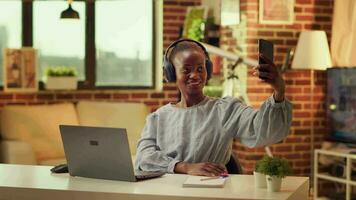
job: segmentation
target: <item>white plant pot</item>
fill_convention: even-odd
[[[266,175],[267,189],[270,192],[279,192],[281,189],[282,178],[278,178],[280,177]]]
[[[45,89],[50,90],[73,90],[77,89],[77,77],[46,77],[45,80]]]
[[[254,170],[253,175],[254,173],[255,187],[258,188],[266,188],[267,186],[266,179],[266,175],[258,172],[256,172]]]

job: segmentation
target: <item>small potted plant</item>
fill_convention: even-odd
[[[291,169],[289,164],[287,160],[282,158],[265,156],[263,160],[264,160],[263,165],[259,166],[261,173],[266,174],[267,190],[271,192],[276,192],[280,191],[281,187],[282,179],[286,176],[291,174]]]
[[[45,84],[45,88],[49,90],[58,90],[73,89],[77,89],[77,74],[75,68],[71,67],[63,66],[52,66],[46,68],[44,80]]]
[[[266,176],[266,175],[262,173],[264,168],[266,164],[270,158],[271,157],[265,156],[264,158],[256,162],[255,167],[255,169],[253,173],[254,174],[255,186],[255,187],[260,188],[265,188],[267,187]]]

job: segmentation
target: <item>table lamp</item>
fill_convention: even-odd
[[[330,56],[328,43],[325,31],[304,31],[300,34],[293,60],[291,68],[294,69],[311,69],[311,81],[310,79],[311,96],[312,102],[314,101],[314,83],[315,85],[314,76],[314,70],[325,70],[332,65]],[[314,147],[314,113],[312,113],[311,134],[311,140],[310,138],[311,144],[311,172],[314,167],[313,166],[314,153],[313,155]],[[318,187],[317,186],[315,180],[314,182],[314,188]],[[314,109],[313,103],[312,104],[312,109]],[[311,174],[312,178],[314,176]]]

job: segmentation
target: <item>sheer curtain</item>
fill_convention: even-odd
[[[356,0],[335,0],[334,5],[334,9],[332,29],[331,50],[332,58],[334,66],[356,66],[356,5]]]

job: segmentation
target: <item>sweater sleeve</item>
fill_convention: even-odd
[[[227,133],[232,135],[232,137],[240,139],[241,143],[251,148],[260,146],[273,144],[279,142],[288,135],[292,119],[292,105],[288,100],[278,103],[276,103],[272,95],[263,103],[259,110],[255,110],[251,107],[245,105],[235,98],[230,97],[222,98],[220,104],[220,118],[224,129]]]
[[[147,117],[145,126],[143,130],[141,138],[138,143],[137,148],[137,153],[136,157],[135,166],[136,170],[147,171],[161,171],[169,173],[174,173],[174,168],[176,163],[181,161],[168,156],[162,152],[157,144],[158,122],[158,116],[156,113],[152,113]]]

